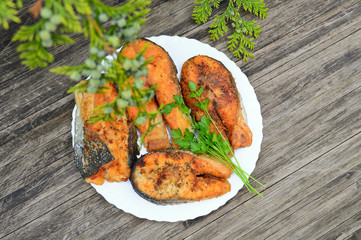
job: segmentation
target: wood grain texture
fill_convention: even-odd
[[[356,232],[361,230],[361,150],[361,2],[357,0],[323,1],[302,0],[298,1],[284,0],[264,1],[270,9],[267,19],[259,21],[263,31],[256,41],[255,58],[245,62],[235,58],[227,51],[226,37],[215,43],[209,40],[208,29],[211,22],[201,25],[195,24],[191,18],[193,1],[177,0],[164,1],[155,0],[140,36],[145,37],[156,35],[177,35],[192,38],[211,45],[231,58],[248,77],[255,90],[261,106],[264,127],[261,153],[253,176],[266,185],[267,189],[260,189],[265,198],[261,199],[243,189],[224,206],[206,216],[182,222],[171,223],[151,221],[137,218],[116,208],[105,200],[89,185],[83,181],[74,164],[70,130],[71,114],[74,104],[73,95],[67,95],[66,90],[75,83],[65,77],[49,73],[47,69],[29,70],[20,64],[16,50],[18,44],[9,41],[19,26],[11,22],[9,31],[0,30],[0,217],[0,239],[7,239],[344,239],[348,239]],[[78,44],[51,49],[56,60],[49,67],[80,64],[88,57],[88,42],[80,35],[72,35]],[[27,24],[34,22],[26,10],[35,1],[24,1],[25,8],[19,12],[22,21]],[[220,7],[213,12],[218,13],[225,9],[227,1],[222,1]],[[112,6],[119,1],[104,1]],[[247,19],[251,19],[253,15],[245,13]]]

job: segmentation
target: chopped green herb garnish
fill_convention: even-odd
[[[229,143],[220,132],[218,128],[207,109],[209,102],[209,98],[202,102],[200,97],[204,90],[203,88],[197,89],[197,86],[194,82],[190,81],[189,86],[191,93],[188,97],[194,98],[199,102],[194,104],[204,111],[205,114],[198,123],[193,117],[192,119],[192,127],[196,134],[186,129],[183,136],[181,129],[175,129],[171,131],[173,141],[182,149],[191,151],[198,154],[206,154],[211,157],[211,158],[228,167],[240,178],[248,190],[263,197],[258,191],[251,186],[248,177],[264,187],[266,187],[251,176],[242,169]],[[183,98],[178,96],[174,96],[175,101],[169,104],[165,105],[161,112],[168,114],[170,113],[173,107],[179,107],[189,109],[185,112],[181,111],[190,116],[190,110],[184,103]],[[218,132],[211,133],[210,128],[211,122],[216,128]],[[230,155],[236,160],[235,164],[231,159]]]

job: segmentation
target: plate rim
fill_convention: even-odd
[[[260,119],[258,119],[259,135],[257,138],[257,143],[252,142],[256,148],[257,155],[251,168],[251,171],[246,172],[251,175],[255,168],[259,157],[263,136],[263,120],[261,112],[261,108],[253,87],[250,83],[247,76],[240,69],[235,62],[222,52],[213,47],[208,44],[195,39],[178,36],[158,35],[160,36],[144,37],[147,39],[161,46],[171,55],[167,50],[166,47],[159,43],[163,41],[177,41],[193,43],[197,45],[201,45],[205,48],[214,51],[218,54],[217,57],[209,56],[223,63],[234,76],[232,69],[235,68],[241,73],[246,80],[248,90],[251,90],[250,94],[257,100],[253,104],[253,112],[259,113]],[[239,191],[243,186],[243,182],[240,187],[237,184],[236,190],[216,198],[196,202],[184,203],[188,206],[197,203],[201,203],[205,201],[210,201],[214,200],[219,202],[215,207],[208,208],[200,213],[194,213],[187,216],[181,216],[161,217],[154,215],[144,214],[144,212],[134,211],[134,209],[120,206],[108,195],[102,191],[103,186],[110,184],[131,184],[129,180],[125,182],[111,183],[105,181],[104,185],[99,185],[91,184],[92,187],[108,202],[121,210],[139,218],[162,222],[173,222],[184,221],[207,215],[223,206],[237,195]],[[71,132],[74,146],[74,132],[76,108],[76,103],[72,115],[72,128]],[[167,206],[179,206],[178,204],[176,205],[170,205],[160,206],[167,208]],[[226,63],[225,63],[218,58],[226,59]],[[233,65],[231,70],[229,68],[229,64]],[[238,83],[236,80],[237,87],[239,91]],[[196,53],[192,56],[200,55]],[[228,194],[229,194],[225,199],[224,196]],[[178,70],[178,75],[181,73]],[[160,205],[153,204],[159,207]],[[235,175],[233,172],[231,176]],[[240,92],[241,97],[242,99],[242,94]],[[230,185],[234,188],[235,186]]]

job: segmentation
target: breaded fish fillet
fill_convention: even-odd
[[[76,119],[77,124],[76,129],[82,128],[83,138],[85,140],[76,139],[75,144],[75,161],[78,169],[87,182],[102,185],[105,178],[109,181],[126,181],[130,176],[132,166],[138,152],[137,139],[137,133],[135,128],[131,122],[127,121],[126,117],[119,118],[115,121],[99,121],[95,123],[86,123],[90,116],[94,113],[93,109],[99,106],[115,100],[117,95],[115,88],[109,83],[105,86],[109,89],[104,89],[102,94],[76,93],[75,97],[76,103],[81,115],[81,119]]]
[[[200,117],[196,113],[200,111],[198,107],[194,106],[194,99],[187,97],[189,94],[189,89],[188,85],[189,81],[193,81],[199,87],[204,87],[204,92],[202,95],[202,101],[207,97],[210,101],[208,109],[215,121],[217,126],[221,129],[223,136],[227,130],[228,134],[228,138],[232,147],[235,149],[252,145],[252,133],[245,121],[242,112],[241,102],[239,93],[232,75],[221,62],[218,61],[207,56],[199,55],[187,60],[182,67],[181,80],[182,89],[186,104],[193,110],[195,111],[197,119]]]
[[[231,186],[226,179],[231,175],[232,171],[227,167],[205,156],[197,155],[190,152],[175,150],[165,150],[163,151],[158,151],[146,154],[139,159],[134,166],[130,180],[135,191],[142,197],[149,201],[159,204],[169,204],[203,200],[220,196],[230,191]]]
[[[175,101],[173,95],[182,96],[179,81],[177,77],[177,70],[173,61],[167,52],[160,46],[146,39],[137,39],[125,47],[122,53],[128,57],[135,57],[135,55],[126,54],[129,50],[127,49],[132,49],[131,53],[139,53],[147,45],[144,55],[146,59],[152,59],[152,60],[147,67],[149,73],[145,80],[146,84],[150,86],[157,85],[157,88],[154,94],[159,105],[165,105]],[[191,120],[188,116],[182,113],[178,107],[174,107],[170,114],[164,114],[164,117],[171,130],[179,128],[184,133],[185,129],[191,130],[191,125],[190,127]]]

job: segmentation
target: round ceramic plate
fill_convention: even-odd
[[[223,53],[208,45],[193,39],[175,36],[157,36],[148,38],[148,39],[163,47],[169,54],[173,60],[178,70],[178,78],[180,78],[181,67],[188,59],[197,55],[206,55],[215,59],[223,63],[232,74],[235,80],[242,99],[242,105],[246,114],[248,124],[253,134],[253,141],[251,146],[241,149],[237,149],[235,152],[237,158],[240,162],[241,167],[249,174],[254,170],[259,153],[262,140],[262,118],[259,103],[253,88],[250,84],[247,78],[236,64],[232,61]],[[172,205],[157,205],[147,201],[139,196],[133,189],[130,182],[116,182],[110,183],[106,181],[103,185],[92,185],[109,203],[114,204],[117,208],[141,218],[158,221],[174,222],[187,220],[208,214],[212,211],[217,209],[229,200],[234,197],[243,186],[242,181],[234,174],[228,179],[231,185],[231,191],[217,198],[195,202]],[[73,130],[76,111],[74,107],[73,116]],[[147,153],[143,146],[141,150],[141,154]]]

